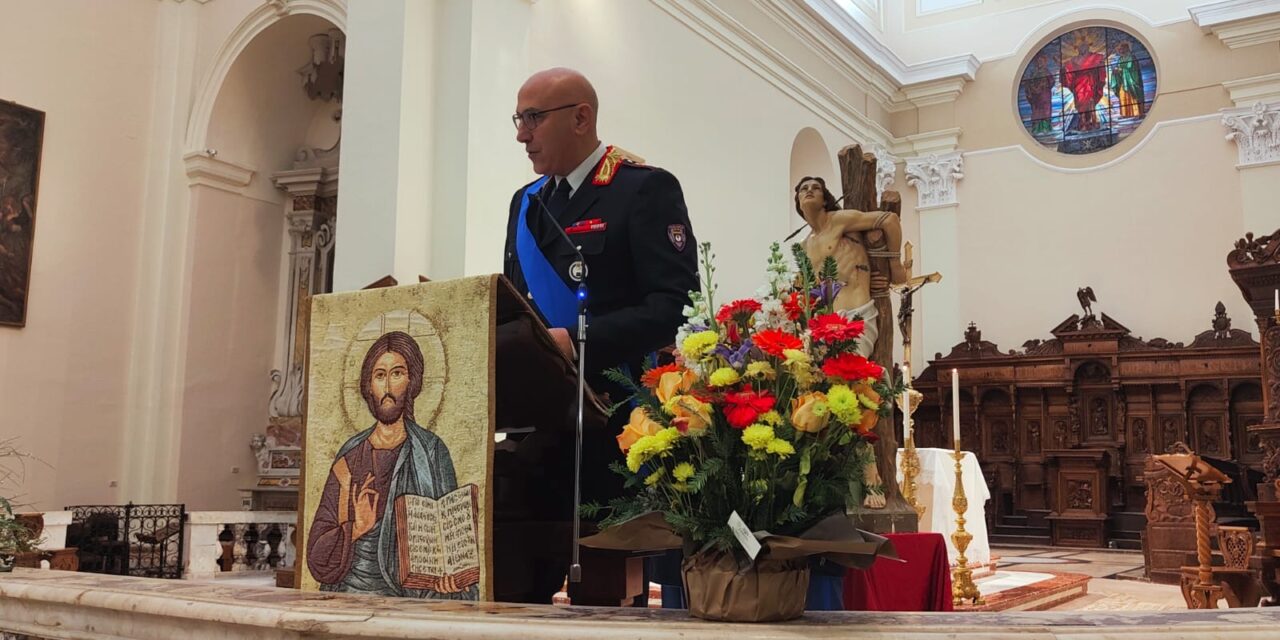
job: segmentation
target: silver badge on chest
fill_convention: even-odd
[[[580,260],[575,260],[570,266],[568,272],[570,279],[576,282],[582,282],[587,275],[588,270],[586,265]]]

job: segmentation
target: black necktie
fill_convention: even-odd
[[[570,196],[570,185],[566,178],[561,178],[547,201],[547,207],[554,217],[558,220],[569,204]]]

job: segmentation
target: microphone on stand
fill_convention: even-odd
[[[577,367],[578,373],[577,406],[575,441],[575,462],[572,549],[572,560],[568,576],[570,582],[576,583],[581,582],[581,571],[579,547],[580,535],[581,477],[582,450],[584,418],[585,382],[586,320],[588,292],[586,282],[588,270],[586,261],[578,246],[571,240],[554,215],[542,200],[539,193],[529,196],[537,203],[547,222],[555,228],[561,238],[573,251],[581,268],[581,275],[576,292],[578,321],[577,326]]]

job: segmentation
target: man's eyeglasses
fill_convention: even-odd
[[[578,106],[579,103],[572,103],[544,110],[532,109],[528,109],[520,113],[514,114],[512,117],[513,124],[518,130],[523,127],[526,130],[532,131],[536,128],[546,114],[553,112]]]

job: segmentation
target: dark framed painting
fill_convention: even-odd
[[[45,113],[0,99],[0,325],[24,327],[30,284],[37,196]]]

